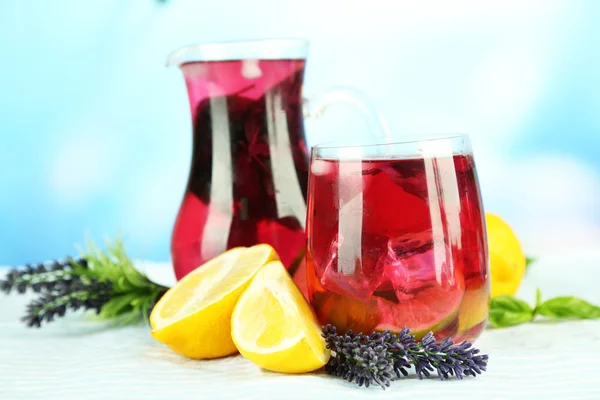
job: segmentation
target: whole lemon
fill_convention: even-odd
[[[491,298],[501,295],[514,295],[520,286],[525,272],[526,262],[526,257],[517,236],[509,225],[497,215],[490,213],[485,213],[491,278]]]

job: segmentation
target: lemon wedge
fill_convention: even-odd
[[[157,302],[150,316],[150,323],[152,327],[151,336],[156,340],[166,345],[179,354],[194,359],[207,359],[221,357],[236,353],[237,350],[231,338],[231,317],[235,304],[254,276],[267,262],[278,259],[277,253],[270,245],[261,244],[247,248],[241,247],[231,249],[212,259],[184,277]]]
[[[274,261],[265,265],[255,276],[240,298],[233,311],[231,322],[231,336],[240,353],[249,360],[264,369],[284,373],[302,373],[317,370],[326,364],[330,357],[330,353],[322,336],[320,327],[311,308],[280,261]]]

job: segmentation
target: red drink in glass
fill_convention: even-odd
[[[371,146],[314,148],[311,163],[307,220],[308,249],[306,258],[309,299],[321,323],[332,323],[342,332],[349,330],[366,333],[387,329],[398,331],[406,326],[419,338],[431,330],[439,341],[449,336],[457,340],[476,338],[485,327],[489,310],[489,285],[484,220],[475,166],[467,136],[459,136],[428,141]]]

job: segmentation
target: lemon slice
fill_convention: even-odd
[[[317,370],[326,364],[330,357],[330,353],[322,336],[320,327],[309,305],[279,260],[267,264],[258,272],[240,298],[233,311],[231,325],[231,335],[235,344],[242,355],[257,365],[267,370],[285,373],[302,373]]]
[[[489,313],[490,301],[490,291],[487,283],[486,283],[477,288],[470,288],[465,291],[458,318],[458,333],[464,333],[487,319]]]
[[[154,339],[167,345],[176,352],[187,357],[197,359],[215,358],[237,353],[236,348],[231,338],[231,314],[239,297],[258,270],[270,261],[278,259],[275,251],[270,245],[262,244],[247,248],[233,248],[207,262],[183,278],[161,298],[152,311],[150,318],[152,329],[151,334]]]

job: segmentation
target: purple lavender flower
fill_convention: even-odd
[[[338,335],[335,327],[331,325],[322,326],[322,336],[326,339],[327,347],[332,350],[332,355],[326,367],[328,373],[365,387],[375,383],[384,389],[390,386],[391,381],[408,375],[408,370],[414,365],[417,377],[422,379],[436,372],[440,381],[455,376],[460,380],[465,376],[475,376],[487,370],[488,355],[480,355],[478,349],[472,347],[472,344],[466,341],[457,346],[449,337],[438,345],[432,332],[428,333],[420,342],[416,342],[415,338],[405,326],[398,334],[393,334],[389,331],[377,332],[366,335],[350,331],[343,335]]]

